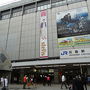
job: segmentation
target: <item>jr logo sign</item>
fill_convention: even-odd
[[[62,51],[61,53],[62,57],[64,55],[68,55],[68,51]]]

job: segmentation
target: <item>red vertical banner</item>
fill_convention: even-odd
[[[40,16],[40,57],[43,58],[48,57],[48,51],[47,38],[47,12],[45,11],[41,11]]]

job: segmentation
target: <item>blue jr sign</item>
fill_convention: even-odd
[[[63,51],[62,53],[61,51],[61,55],[68,55],[68,51]]]

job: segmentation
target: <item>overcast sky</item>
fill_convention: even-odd
[[[0,0],[0,6],[2,6],[8,4],[19,1],[21,0]]]

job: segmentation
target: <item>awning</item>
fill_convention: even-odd
[[[48,60],[42,60],[32,61],[28,61],[24,62],[26,61],[22,62],[14,62],[12,63],[12,67],[18,67],[27,66],[31,66],[44,65],[57,65],[62,64],[60,65],[65,64],[83,64],[87,63],[90,64],[90,58],[75,58],[71,59],[62,59]]]

